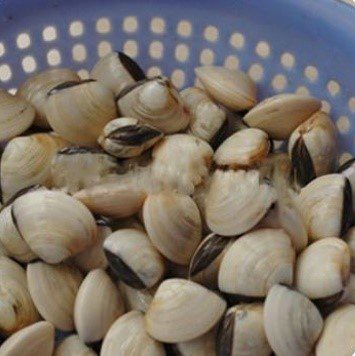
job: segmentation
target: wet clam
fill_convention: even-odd
[[[106,238],[104,245],[104,250],[110,266],[113,271],[121,281],[134,288],[140,289],[149,288],[156,284],[163,277],[165,270],[164,262],[162,257],[151,243],[146,233],[136,229],[124,229],[116,231]]]
[[[66,147],[58,152],[53,158],[51,166],[51,178],[52,186],[68,193],[72,194],[82,189],[88,188],[110,180],[115,178],[118,168],[118,164],[115,158],[96,148],[84,147]]]
[[[348,179],[339,174],[329,174],[317,178],[312,181],[301,190],[299,197],[299,202],[302,214],[307,228],[308,234],[311,240],[320,239],[326,237],[339,237],[346,233],[352,221],[352,194],[350,185]]]
[[[17,95],[25,99],[32,104],[36,111],[36,115],[34,120],[34,124],[42,128],[50,128],[46,116],[45,109],[47,98],[47,93],[52,89],[58,85],[68,81],[79,82],[80,78],[77,73],[65,68],[51,68],[30,77],[20,86],[17,92]]]
[[[148,195],[144,203],[143,210],[143,218],[145,227],[150,239],[159,252],[172,262],[184,265],[188,265],[191,257],[198,245],[201,239],[201,220],[199,211],[195,203],[189,196],[177,193],[167,191],[163,191],[159,193]]]
[[[340,299],[349,280],[350,272],[350,252],[346,243],[342,240],[338,238],[325,238],[315,242],[307,247],[297,258],[295,274],[295,286],[301,292],[316,303],[320,304],[333,303]]]
[[[195,187],[203,182],[207,178],[213,155],[213,151],[209,144],[202,140],[191,135],[183,134],[177,134],[165,137],[154,147],[152,155],[153,156],[152,173],[154,181],[163,188],[175,190],[187,194],[192,194]]]
[[[226,114],[225,110],[213,102],[202,89],[195,87],[190,87],[180,92],[181,97],[185,105],[189,109],[191,116],[191,120],[188,131],[191,134],[209,142],[213,141],[213,140],[221,129],[226,121]]]
[[[92,349],[87,346],[79,339],[78,335],[71,335],[64,339],[57,347],[53,355],[54,356],[95,356],[96,354]]]
[[[269,356],[271,353],[271,348],[267,340],[263,323],[263,304],[239,304],[228,309],[220,325],[217,337],[217,354],[220,356],[227,356],[248,355]]]
[[[352,226],[348,231],[344,238],[348,245],[350,250],[351,258],[351,272],[354,273],[355,273],[355,226]]]
[[[226,166],[230,168],[235,168],[252,167],[259,163],[267,156],[271,149],[272,145],[267,134],[263,131],[255,128],[249,128],[238,131],[228,138],[219,146],[214,155],[214,161],[219,166]]]
[[[52,324],[45,321],[41,321],[20,330],[5,341],[0,348],[0,356],[15,356],[19,355],[24,356],[49,356],[53,355],[55,330]]]
[[[275,353],[280,356],[306,356],[311,354],[313,347],[321,333],[323,326],[323,322],[322,317],[314,304],[306,297],[302,294],[286,286],[278,285],[274,285],[268,293],[264,306],[264,327],[269,344]]]
[[[353,220],[355,223],[355,158],[352,158],[339,167],[337,172],[341,174],[346,177],[349,181],[350,185],[352,189],[353,210]]]
[[[238,70],[232,70],[222,67],[212,66],[196,67],[195,72],[197,77],[202,83],[208,94],[215,100],[225,106],[229,109],[234,111],[238,111],[252,108],[256,103],[256,87],[254,83],[248,75]]]
[[[355,348],[355,334],[354,330],[355,310],[355,305],[348,304],[337,309],[327,316],[324,325],[323,331],[319,339],[315,349],[315,356],[353,355]]]
[[[28,129],[32,124],[34,120],[35,115],[35,111],[31,104],[24,99],[18,96],[10,94],[5,89],[0,89],[0,118],[1,116],[0,125],[0,141],[8,140],[22,133]]]
[[[49,123],[53,130],[66,140],[79,145],[95,146],[97,139],[106,123],[117,117],[117,112],[114,99],[114,95],[111,91],[95,80],[84,80],[79,82],[66,82],[59,85],[54,88],[49,92],[45,111]]]
[[[178,92],[167,78],[156,77],[138,82],[120,92],[116,100],[119,112],[124,117],[130,117],[142,120],[145,123],[154,127],[164,133],[172,133],[184,130],[188,125],[190,121],[190,116],[188,111],[184,106]]]
[[[25,327],[38,321],[39,317],[38,313],[32,300],[29,292],[24,269],[18,264],[7,257],[3,256],[0,256],[0,321],[0,330],[1,334],[8,336]]]
[[[234,239],[228,238],[212,233],[205,237],[195,251],[190,261],[189,268],[189,279],[206,286],[210,288],[216,289],[218,285],[218,272],[223,256],[234,241]]]
[[[320,101],[312,97],[295,94],[279,94],[262,101],[246,114],[243,119],[246,124],[251,127],[255,127],[267,132],[272,139],[281,140],[287,139],[298,126],[309,118],[320,109],[321,105]]]
[[[29,186],[37,184],[42,184],[47,186],[51,186],[51,176],[50,172],[52,159],[59,150],[68,145],[68,142],[53,134],[45,133],[40,133],[21,137],[17,137],[13,139],[7,144],[1,157],[1,185],[2,201],[6,202],[16,193],[20,190]]]
[[[242,170],[234,171],[226,171],[216,170],[212,176],[209,189],[205,200],[206,208],[206,219],[208,227],[214,232],[223,236],[235,236],[244,233],[252,228],[264,217],[271,205],[275,202],[276,198],[274,189],[266,182],[260,180],[260,176],[259,172],[255,170],[247,171]]]
[[[127,311],[136,310],[140,311],[145,313],[147,310],[153,298],[154,290],[148,289],[139,289],[133,288],[123,282],[119,281],[119,289],[124,300]]]
[[[117,288],[103,269],[97,269],[89,272],[80,286],[75,300],[74,311],[74,317],[75,327],[78,333],[80,340],[86,343],[96,342],[103,338],[114,321],[125,312],[122,298]]]
[[[188,341],[198,337],[209,331],[221,319],[226,307],[226,303],[223,299],[213,292],[194,282],[182,279],[168,279],[161,283],[154,296],[153,300],[148,309],[145,318],[147,332],[154,338],[160,341],[172,343]]]
[[[119,118],[109,122],[104,128],[98,139],[98,142],[104,150],[114,156],[122,158],[126,158],[138,156],[151,147],[162,138],[163,134],[153,127],[143,123],[140,120],[132,118]]]
[[[245,297],[265,297],[269,289],[275,284],[280,283],[292,285],[293,281],[293,271],[295,259],[295,253],[292,247],[290,239],[286,233],[280,229],[259,229],[248,233],[237,239],[226,252],[222,259],[218,276],[218,285],[220,290],[229,294],[233,294]]]
[[[95,243],[97,239],[97,229],[94,218],[88,209],[78,201],[62,192],[57,191],[39,190],[29,192],[16,199],[12,206],[12,214],[16,225],[21,235],[36,254],[47,263],[58,263],[84,250]]]
[[[333,172],[337,155],[337,137],[335,125],[327,114],[323,112],[317,112],[306,121],[296,128],[296,130],[291,134],[288,145],[288,151],[291,158],[292,162],[298,182],[303,186],[308,183],[316,177]]]
[[[146,77],[143,71],[136,62],[124,53],[122,52],[112,52],[100,59],[95,65],[90,74],[91,78],[96,79],[117,95],[126,87],[138,81],[146,79]]]

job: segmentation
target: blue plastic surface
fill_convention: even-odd
[[[223,65],[226,57],[233,56],[230,63],[246,71],[256,66],[263,76],[258,82],[260,98],[280,92],[307,91],[324,101],[339,129],[341,152],[347,152],[344,157],[355,154],[355,9],[336,0],[166,0],[2,0],[0,4],[0,79],[2,87],[15,88],[30,74],[23,71],[23,59],[33,64],[34,59],[37,72],[48,67],[48,52],[55,50],[60,52],[61,62],[56,66],[66,66],[78,70],[85,69],[90,70],[98,58],[98,47],[102,41],[110,42],[112,49],[122,49],[128,41],[136,41],[138,52],[136,58],[145,68],[158,67],[168,76],[178,69],[183,71],[185,76],[184,86],[194,83],[194,67],[201,65],[201,53],[203,64],[210,63]],[[182,44],[187,46],[189,53],[186,61],[175,59],[176,47]],[[189,21],[192,29],[190,36],[182,36],[177,29],[181,20]],[[165,26],[163,34],[151,31],[152,18],[161,18]],[[72,21],[82,21],[83,33],[75,37],[69,33]],[[20,33],[28,34],[32,43],[26,48],[18,48],[17,41]],[[150,45],[156,41],[160,42],[152,45],[164,49],[161,58],[155,58],[150,55]],[[215,26],[219,38],[206,39],[204,35],[207,26]],[[260,41],[266,42],[270,53],[264,57],[255,50]],[[73,59],[73,47],[79,44],[85,47],[86,55]],[[49,26],[55,27],[55,36],[49,36],[53,40],[43,41],[43,30]],[[287,52],[294,57],[294,65],[287,66],[281,62],[282,55]],[[138,26],[133,25],[128,33],[123,26],[128,17],[134,17]],[[1,76],[1,69],[5,63],[11,68],[11,78]],[[239,43],[230,43],[231,36],[238,32]],[[98,20],[104,18],[101,22],[103,29],[99,29]],[[241,46],[241,34],[245,44]]]

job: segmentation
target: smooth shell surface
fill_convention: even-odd
[[[136,310],[140,311],[144,313],[146,312],[153,298],[154,291],[146,289],[136,289],[131,287],[120,281],[119,284],[119,289],[124,300],[127,311]]]
[[[92,349],[88,347],[79,339],[78,335],[71,335],[73,336],[69,336],[62,341],[57,347],[53,355],[54,356],[95,356],[96,354]]]
[[[179,356],[216,356],[216,350],[215,352],[216,345],[215,341],[216,335],[216,327],[210,331],[206,333],[201,336],[191,340],[177,343],[174,345],[178,351]]]
[[[355,273],[355,226],[354,226],[350,228],[344,238],[348,245],[350,250],[351,258],[351,272],[354,273]]]

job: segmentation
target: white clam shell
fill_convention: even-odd
[[[195,70],[196,75],[201,82],[208,93],[213,99],[230,109],[235,111],[249,109],[256,104],[256,86],[248,75],[238,70],[231,70],[223,67],[211,66],[197,67]]]
[[[119,289],[124,300],[127,311],[136,310],[140,311],[144,313],[146,312],[150,304],[153,299],[154,294],[152,290],[144,289],[136,289],[131,287],[123,282],[119,281]]]
[[[351,272],[354,273],[355,273],[355,226],[350,228],[344,238],[344,239],[347,243],[349,247],[351,256]]]
[[[199,337],[188,341],[176,343],[175,346],[181,356],[216,356],[216,350],[215,352],[216,344],[215,340],[216,336],[216,327]]]
[[[154,246],[158,249],[160,253],[173,262],[180,264],[187,265],[191,257],[198,245],[201,239],[201,220],[199,210],[191,197],[173,192],[164,191],[160,193],[148,195],[143,206],[143,218],[145,227],[150,238]]]
[[[74,320],[76,329],[81,340],[85,343],[95,342],[101,340],[106,334],[112,324],[124,311],[123,301],[118,289],[103,269],[97,269],[88,273],[80,287],[76,297],[74,309]]]
[[[97,355],[93,350],[88,347],[79,339],[78,335],[71,335],[64,339],[57,347],[53,355],[54,356],[93,356]]]
[[[128,355],[133,356],[164,356],[165,353],[163,345],[149,336],[145,330],[144,315],[138,311],[132,311],[125,314],[116,320],[107,333],[103,342],[100,356],[109,356],[113,355],[118,356],[124,356]]]
[[[28,193],[17,198],[13,204],[13,215],[20,233],[33,251],[47,263],[58,263],[69,257],[81,252],[96,242],[97,238],[97,229],[94,218],[90,212],[85,206],[75,199],[61,192],[44,190],[36,190]]]
[[[246,232],[255,226],[265,215],[272,204],[276,199],[276,195],[274,190],[268,183],[260,182],[259,172],[254,170],[246,172],[242,170],[236,171],[226,171],[216,170],[211,179],[209,190],[206,197],[206,218],[207,224],[212,231],[223,236],[234,236]]]
[[[292,285],[293,279],[293,271],[295,259],[295,253],[292,247],[290,239],[286,233],[280,229],[259,229],[248,233],[237,239],[227,251],[222,260],[219,271],[218,280],[219,289],[223,292],[245,296],[254,297],[264,297],[272,286],[278,283],[283,283],[288,285]]]
[[[323,328],[323,319],[316,307],[307,297],[285,286],[276,285],[271,288],[268,294],[264,306],[264,325],[268,341],[275,353],[280,356],[306,356],[310,354]]]
[[[267,132],[272,139],[281,140],[287,139],[296,128],[313,114],[320,109],[321,105],[320,101],[312,97],[295,94],[279,94],[262,101],[258,104],[244,116],[243,120],[249,127],[256,127]]]
[[[153,337],[159,341],[172,343],[188,341],[198,337],[209,331],[219,320],[222,316],[226,307],[226,302],[216,294],[194,282],[182,279],[168,279],[161,283],[157,290],[145,316],[147,332]]]
[[[352,193],[353,211],[353,215],[355,218],[355,159],[353,158],[346,162],[338,169],[338,173],[340,173],[349,180],[350,185],[352,189]]]
[[[9,338],[1,345],[0,350],[1,356],[52,356],[54,345],[54,339],[55,329],[51,323],[45,321],[41,321],[20,330]]]
[[[74,302],[82,280],[82,274],[76,269],[63,264],[57,265],[51,265],[41,262],[36,262],[27,265],[27,278],[29,291],[36,307],[44,319],[50,322],[57,328],[61,330],[68,331],[73,330],[74,326],[73,314],[74,310]]]

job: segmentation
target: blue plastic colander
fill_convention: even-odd
[[[28,76],[47,67],[65,66],[77,70],[84,78],[99,58],[112,50],[122,50],[138,60],[150,75],[161,73],[171,77],[177,88],[194,84],[194,67],[206,64],[224,65],[231,68],[239,68],[248,72],[259,85],[260,99],[281,92],[309,93],[323,100],[323,109],[330,112],[340,132],[341,162],[355,153],[355,8],[336,0],[131,0],[0,0],[0,81],[2,86],[13,91]]]

